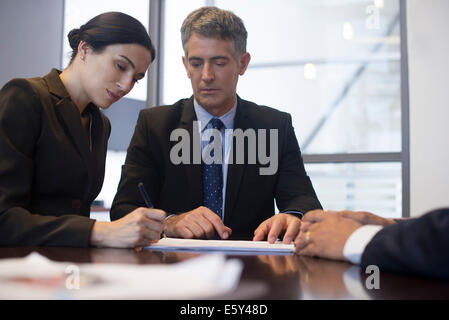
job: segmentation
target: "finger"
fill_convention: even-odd
[[[308,245],[299,251],[299,254],[302,255],[314,257],[317,256],[317,248],[315,244],[313,243],[309,243]]]
[[[150,246],[159,241],[159,239],[152,239],[144,237],[138,242],[135,247],[136,251],[141,251],[145,248],[144,247]]]
[[[165,211],[157,209],[142,208],[143,210],[143,212],[147,218],[159,221],[164,221],[166,217],[166,215]]]
[[[185,226],[179,226],[177,229],[177,234],[182,238],[187,239],[191,239],[195,238],[195,236],[190,230],[190,229]]]
[[[204,237],[205,235],[205,230],[198,224],[193,220],[191,219],[184,219],[183,224],[184,222],[184,227],[185,227],[192,233],[194,238],[200,239]]]
[[[206,218],[202,215],[193,215],[191,218],[201,227],[206,235],[206,238],[210,239],[211,238],[214,236],[215,230],[214,225]]]
[[[303,232],[307,232],[312,224],[312,223],[308,221],[306,222],[302,222],[301,224],[300,231]]]
[[[298,252],[307,246],[310,242],[310,240],[306,240],[305,235],[305,234],[301,232],[301,233],[295,240],[295,251]]]
[[[285,220],[280,217],[278,219],[274,218],[273,222],[268,234],[268,238],[267,239],[269,243],[274,243],[279,236],[279,235],[286,225]]]
[[[357,212],[346,210],[341,211],[337,212],[338,215],[345,218],[357,218],[362,217],[363,212]]]
[[[320,223],[313,223],[309,228],[307,232],[303,232],[301,231],[295,240],[295,246],[300,250],[308,245],[313,242],[313,238],[314,232],[316,232],[320,230]]]
[[[269,228],[269,222],[267,221],[265,221],[261,223],[255,231],[254,234],[253,241],[260,241],[264,240],[268,232]]]
[[[324,211],[322,210],[312,210],[314,211],[310,211],[305,214],[302,220],[305,222],[318,222],[322,220],[326,215]]]
[[[150,231],[156,232],[160,234],[162,231],[164,227],[165,222],[164,220],[162,221],[158,220],[150,219],[145,215],[142,215],[139,220],[138,223],[140,225],[144,227]]]
[[[290,220],[287,226],[287,229],[283,238],[283,242],[284,244],[288,244],[291,243],[292,240],[295,239],[298,234],[299,234],[301,226],[301,222],[299,219],[295,218]]]
[[[223,222],[218,215],[209,209],[205,207],[202,213],[205,218],[213,225],[218,234],[222,239],[226,239],[232,234],[232,230],[229,227],[225,226]]]
[[[362,211],[353,212],[355,211],[344,210],[346,211],[343,211],[339,212],[340,216],[344,218],[348,218],[358,222],[362,224],[378,224],[379,219],[377,219],[375,215],[371,213]]]
[[[136,244],[136,246],[147,246],[154,242],[159,240],[160,238],[160,233],[153,231],[151,231],[145,228],[141,228],[138,232],[138,238]]]

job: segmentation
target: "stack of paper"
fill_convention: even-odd
[[[266,241],[247,241],[225,240],[209,240],[189,239],[167,238],[164,238],[144,249],[159,251],[179,251],[183,250],[188,251],[215,251],[237,253],[275,254],[290,254],[294,252],[294,244],[284,244],[278,240],[276,243],[271,244]]]
[[[95,264],[80,264],[53,262],[35,252],[26,257],[0,260],[0,299],[194,299],[211,298],[229,293],[235,289],[238,284],[243,266],[242,262],[236,259],[227,259],[222,255],[206,255],[178,263],[166,265]]]

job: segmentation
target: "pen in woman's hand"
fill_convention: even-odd
[[[145,202],[146,206],[149,208],[153,208],[153,206],[148,194],[146,191],[144,186],[142,182],[141,182],[139,183],[138,184],[138,188],[142,197]]]
[[[145,203],[148,208],[153,208],[153,206],[148,194],[142,182],[139,182],[138,184],[138,188],[141,195]],[[143,247],[137,247],[134,249],[138,252],[142,251],[143,249]],[[157,241],[159,240],[154,240],[150,242],[153,243],[159,242]]]

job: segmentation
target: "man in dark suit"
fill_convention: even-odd
[[[367,212],[360,212],[344,211],[338,212],[317,210],[309,212],[304,216],[300,234],[295,242],[296,248],[299,254],[341,260],[346,260],[363,266],[376,265],[382,271],[389,271],[409,273],[438,278],[449,279],[449,207],[429,212],[418,218],[398,220],[386,219]]]
[[[144,203],[136,186],[142,181],[155,207],[165,210],[171,216],[167,217],[165,232],[167,236],[189,238],[212,238],[215,233],[221,238],[248,238],[273,242],[282,234],[284,243],[292,242],[299,234],[302,214],[313,209],[321,208],[310,180],[305,171],[300,152],[289,114],[241,99],[236,93],[238,78],[245,73],[251,57],[246,51],[246,30],[241,20],[231,12],[212,7],[205,7],[192,12],[184,21],[181,31],[185,55],[182,59],[193,88],[193,97],[181,100],[171,106],[156,107],[141,111],[122,171],[122,177],[111,210],[111,220],[120,218]],[[281,213],[274,216],[274,198]]]

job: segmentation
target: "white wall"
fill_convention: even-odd
[[[52,67],[60,67],[62,50],[61,45],[61,41],[63,26],[63,0],[0,0],[0,84],[0,88],[8,81],[13,78],[42,76],[48,73]]]
[[[410,113],[410,180],[411,216],[417,216],[429,210],[444,206],[449,207],[449,18],[449,1],[445,0],[407,0],[407,14],[409,65]]]

